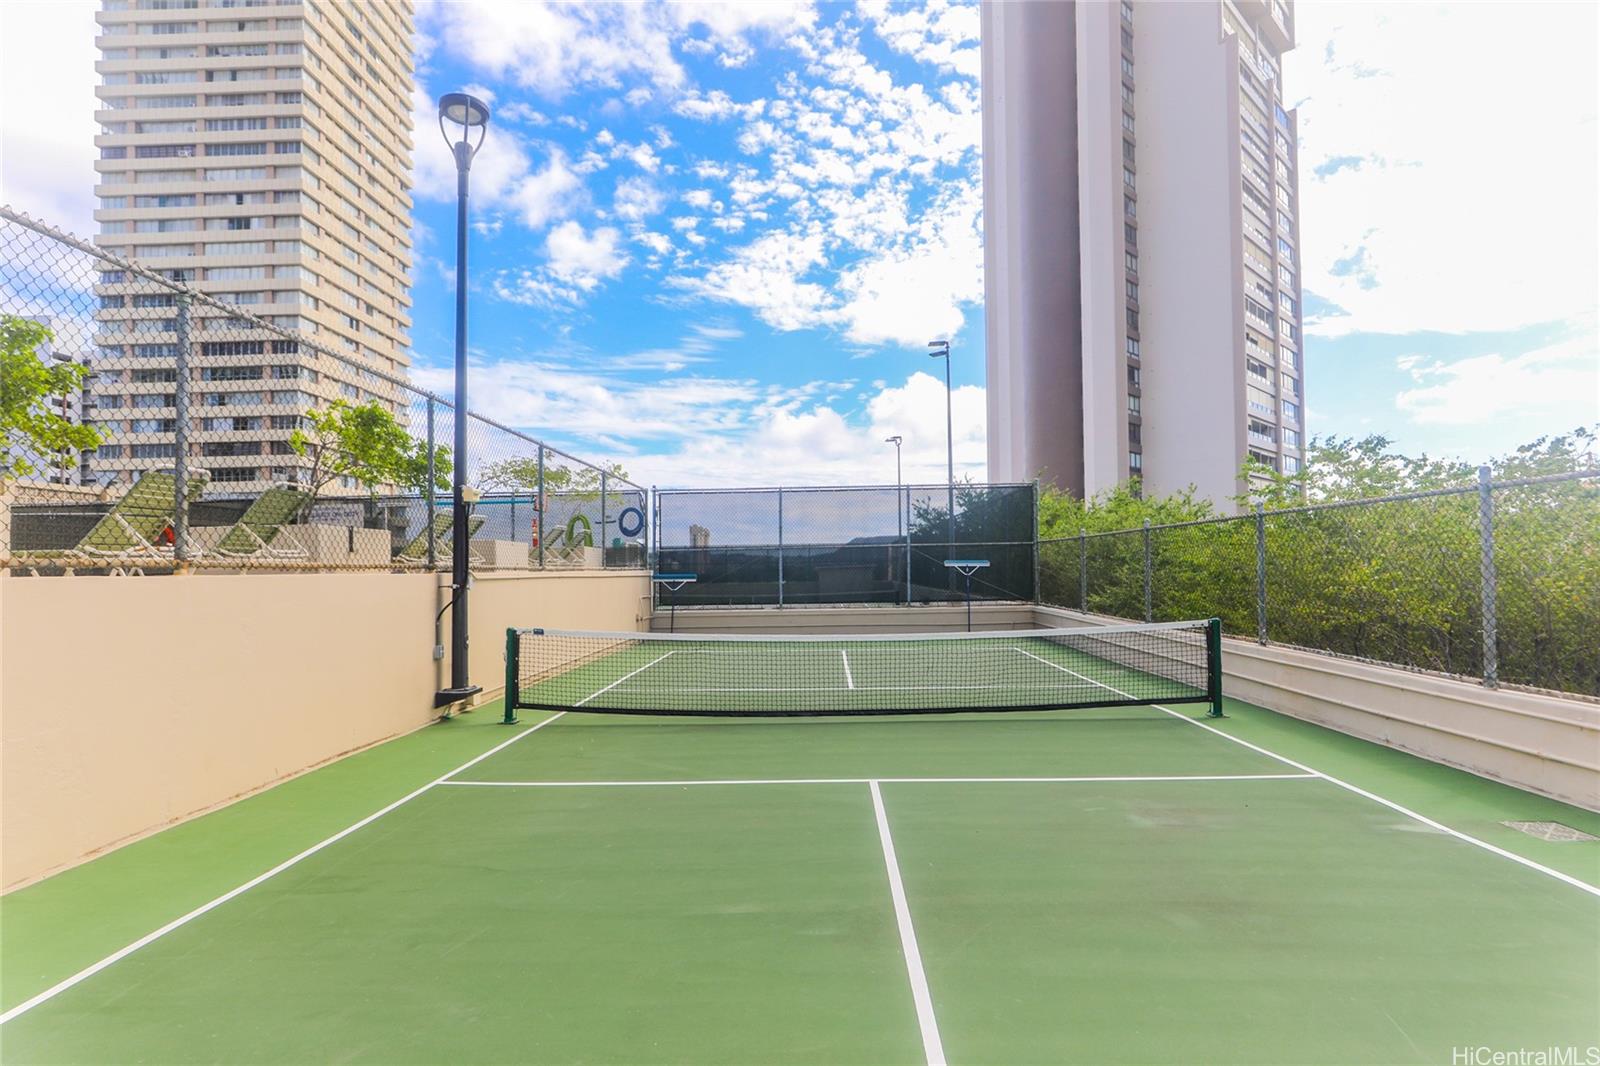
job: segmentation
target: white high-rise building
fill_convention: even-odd
[[[339,355],[335,363],[307,357],[281,335],[196,310],[188,356],[191,404],[188,461],[209,471],[212,484],[246,492],[300,477],[304,464],[288,441],[306,411],[338,398],[398,405],[397,390],[372,372],[404,377],[410,347],[412,0],[102,0],[99,25],[98,245],[317,341]],[[99,278],[94,420],[109,439],[88,461],[98,482],[130,482],[141,470],[171,465],[175,452],[176,300],[149,283],[106,269]]]
[[[1126,0],[1117,2],[984,2],[982,10],[989,477],[1002,481],[1041,477],[1074,494],[1092,495],[1134,477],[1152,494],[1194,487],[1223,506],[1250,488],[1238,473],[1247,457],[1292,474],[1304,457],[1296,116],[1283,105],[1280,57],[1293,46],[1293,8],[1287,0]]]

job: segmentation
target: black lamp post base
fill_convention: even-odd
[[[465,700],[482,691],[482,686],[468,685],[457,688],[448,688],[437,691],[434,698],[434,706],[437,708]]]

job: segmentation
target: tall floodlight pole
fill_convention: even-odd
[[[932,358],[944,357],[946,365],[947,413],[947,467],[948,489],[948,539],[950,544],[954,544],[955,538],[953,450],[953,425],[950,350],[950,342],[946,340],[929,341],[928,347],[935,350],[929,353]]]
[[[467,363],[466,340],[468,197],[468,182],[471,162],[485,139],[489,114],[488,105],[466,93],[447,93],[439,99],[438,110],[441,133],[452,150],[458,175],[455,350],[455,386],[452,536],[452,599],[451,674],[450,687],[435,693],[436,708],[468,698],[482,689],[470,683],[468,665],[468,602],[469,524],[464,482],[467,465]],[[459,140],[446,126],[447,122],[459,129]]]
[[[885,438],[885,442],[894,444],[896,448],[897,526],[897,539],[901,532],[901,522],[902,518],[899,497],[903,482],[901,460],[901,451],[903,440],[903,435],[893,435]]]

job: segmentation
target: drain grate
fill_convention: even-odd
[[[1541,840],[1552,842],[1572,842],[1600,840],[1600,838],[1557,822],[1547,821],[1507,821],[1502,824]]]

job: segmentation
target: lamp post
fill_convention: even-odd
[[[950,342],[946,340],[937,340],[928,342],[928,347],[935,350],[929,353],[931,358],[943,357],[946,364],[947,420],[948,541],[954,545],[955,535],[953,455],[953,426],[950,351]]]
[[[466,93],[447,93],[438,102],[440,131],[453,153],[458,176],[455,336],[455,387],[452,536],[452,597],[451,672],[450,687],[435,693],[435,707],[441,707],[470,697],[482,689],[469,682],[468,659],[468,600],[469,524],[465,484],[467,436],[467,368],[466,337],[468,198],[468,181],[471,161],[485,140],[489,114],[488,105]],[[446,127],[446,123],[459,128],[459,140]]]
[[[894,444],[896,448],[897,524],[897,539],[902,532],[902,517],[899,498],[900,490],[903,483],[901,461],[901,448],[903,441],[903,435],[893,435],[885,438],[885,442]]]

